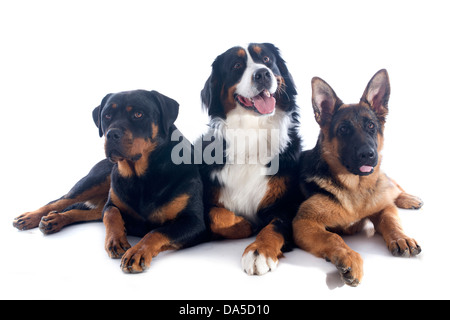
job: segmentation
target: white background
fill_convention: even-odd
[[[0,226],[0,299],[329,299],[449,299],[449,280],[448,230],[449,210],[449,77],[450,66],[448,1],[284,1],[197,1],[91,1],[17,1],[1,1],[0,8],[0,195],[1,199]],[[68,227],[58,234],[45,237],[38,229],[20,232],[12,227],[12,221],[18,215],[35,209],[63,195],[103,157],[103,144],[90,114],[106,93],[134,89],[155,89],[177,100],[182,105],[177,126],[193,141],[204,129],[207,119],[201,110],[200,92],[211,70],[210,66],[216,56],[230,47],[251,42],[272,42],[280,48],[298,87],[298,103],[301,109],[301,132],[307,149],[314,146],[319,130],[312,113],[310,81],[313,76],[320,76],[330,84],[344,102],[358,102],[369,79],[381,68],[388,69],[392,87],[383,164],[385,171],[394,178],[409,192],[420,196],[426,203],[420,211],[400,211],[406,233],[417,239],[424,251],[417,259],[392,258],[380,236],[369,237],[367,233],[345,238],[348,244],[364,258],[365,275],[359,288],[342,287],[333,265],[297,249],[285,255],[276,271],[261,277],[248,277],[240,267],[240,256],[252,239],[207,243],[184,251],[164,253],[153,260],[151,268],[141,275],[126,275],[119,270],[119,260],[110,260],[103,249],[104,229],[100,222]]]

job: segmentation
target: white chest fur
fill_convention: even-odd
[[[227,141],[226,162],[222,170],[212,171],[211,178],[219,181],[223,187],[218,200],[228,209],[253,221],[261,201],[267,193],[269,176],[278,172],[278,155],[287,147],[289,140],[288,131],[291,124],[290,117],[280,110],[276,110],[273,115],[265,116],[256,116],[253,112],[239,107],[229,113],[226,120],[215,124],[215,135],[223,137]],[[271,161],[271,165],[267,166]]]

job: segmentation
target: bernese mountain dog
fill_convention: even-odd
[[[268,43],[258,44],[254,43],[244,47],[236,46],[219,55],[212,64],[212,72],[201,93],[203,105],[210,118],[209,129],[195,145],[202,153],[201,173],[204,184],[205,210],[211,233],[214,239],[233,239],[246,238],[256,234],[256,240],[245,249],[242,259],[242,266],[246,273],[252,275],[261,275],[275,269],[283,252],[289,250],[292,244],[292,221],[301,200],[297,191],[298,161],[301,150],[301,139],[298,132],[299,122],[298,108],[295,100],[297,92],[292,78],[278,48]]]

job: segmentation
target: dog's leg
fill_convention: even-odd
[[[104,209],[103,216],[103,222],[105,226],[106,235],[105,240],[105,249],[108,253],[109,257],[114,259],[121,258],[124,254],[131,246],[127,239],[126,233],[125,224],[122,218],[121,213],[118,208],[113,206],[110,206]]]
[[[93,208],[88,207],[85,203],[75,205],[71,207],[67,208],[62,212],[53,211],[48,214],[42,218],[39,225],[39,229],[45,234],[50,234],[55,233],[59,231],[64,227],[68,225],[80,222],[95,221],[101,221],[102,217],[102,211],[106,200],[103,200]]]
[[[105,159],[95,165],[91,170],[88,175],[83,178],[64,196],[57,200],[53,201],[37,210],[20,215],[13,222],[13,226],[20,230],[26,230],[38,227],[42,218],[46,216],[51,212],[60,212],[75,204],[90,201],[101,201],[98,199],[106,200],[108,195],[110,180],[110,174],[112,166],[112,163]]]
[[[258,233],[255,241],[246,248],[243,254],[241,262],[243,268],[246,273],[250,275],[262,275],[275,269],[278,263],[278,259],[283,255],[281,250],[285,243],[285,240],[283,235],[277,231],[276,224],[278,222],[276,219]]]
[[[401,191],[400,192],[399,196],[395,199],[395,203],[397,207],[404,209],[419,209],[423,206],[423,202],[419,197],[409,194],[393,179],[389,177],[388,178],[389,180],[395,188],[396,188]]]
[[[148,233],[134,246],[127,251],[122,258],[121,265],[122,271],[126,273],[139,273],[144,271],[149,268],[153,258],[163,251],[170,250],[174,250],[193,245],[201,241],[205,235],[206,229],[203,219],[195,214],[182,212],[183,217],[175,219],[169,224],[164,225]]]
[[[422,250],[415,240],[405,235],[400,223],[397,208],[393,205],[388,207],[379,213],[371,217],[370,218],[374,225],[376,231],[382,235],[391,253],[395,256],[409,257],[418,255]]]
[[[214,207],[209,211],[210,221],[210,226],[211,230],[214,234],[227,239],[240,239],[249,237],[252,233],[252,227],[250,223],[245,218],[236,215],[232,212],[222,207]]]
[[[346,221],[347,214],[340,205],[330,200],[327,196],[315,195],[310,198],[300,206],[298,213],[293,222],[294,241],[300,248],[318,257],[323,258],[335,265],[340,273],[343,280],[347,285],[356,286],[361,282],[363,275],[363,261],[360,255],[348,247],[344,241],[338,234],[329,231],[326,227],[335,226],[348,225],[350,221]]]
[[[77,201],[74,199],[68,199],[63,197],[58,200],[53,201],[37,210],[30,212],[25,213],[15,218],[13,222],[14,227],[20,230],[25,230],[32,229],[38,227],[42,218],[46,216],[51,212],[56,212],[64,210],[67,207],[76,203]]]
[[[342,235],[353,235],[362,231],[366,225],[367,221],[367,219],[363,219],[359,221],[352,224],[348,226],[335,228],[328,228],[328,231]]]
[[[20,230],[26,230],[38,227],[43,219],[51,213],[53,215],[56,213],[63,211],[67,208],[78,203],[92,201],[98,198],[102,198],[103,204],[106,201],[110,184],[108,178],[102,185],[98,185],[86,190],[84,190],[80,193],[73,196],[70,193],[63,197],[46,205],[35,211],[22,214],[13,221],[13,226]],[[64,226],[76,222],[96,220],[101,218],[101,207],[100,210],[100,216],[92,220],[90,216],[80,215],[71,223],[69,218],[64,221],[66,222],[60,221]],[[82,220],[84,216],[87,220]],[[99,213],[96,210],[95,213]]]
[[[363,275],[363,261],[360,255],[348,247],[340,236],[334,233],[327,231],[325,225],[313,220],[299,218],[294,221],[294,235],[296,244],[302,249],[309,252],[318,257],[323,258],[334,264],[340,273],[342,278],[345,283],[351,286],[356,286],[361,282]]]
[[[122,259],[121,268],[125,273],[139,273],[144,271],[150,267],[150,264],[153,258],[161,252],[167,250],[173,250],[178,248],[171,240],[168,236],[160,232],[156,231],[147,234],[133,247],[126,252]]]

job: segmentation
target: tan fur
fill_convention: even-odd
[[[108,178],[104,183],[97,185],[75,197],[71,198],[67,195],[60,199],[46,205],[35,211],[25,213],[21,215],[14,220],[13,225],[20,230],[25,230],[37,227],[39,226],[44,233],[47,234],[56,232],[60,230],[65,226],[76,222],[97,220],[101,219],[101,212],[106,201],[110,184],[110,179]],[[92,210],[72,210],[62,213],[59,212],[76,203],[80,203],[81,202],[89,202],[93,208]],[[41,219],[49,215],[51,212],[51,217],[43,221]]]
[[[247,220],[242,217],[235,215],[233,212],[222,207],[213,207],[209,213],[211,223],[210,226],[212,232],[216,235],[223,237],[227,239],[238,239],[245,238],[249,237],[252,233],[252,229],[251,225]]]
[[[224,108],[225,113],[229,113],[232,110],[236,108],[236,102],[234,96],[236,89],[237,85],[233,85],[235,86],[230,87],[226,92],[224,86],[221,91],[221,97]]]
[[[412,256],[419,250],[416,241],[406,236],[401,227],[395,202],[402,191],[389,181],[385,174],[380,173],[379,164],[370,176],[361,177],[356,175],[340,173],[334,177],[341,185],[336,185],[332,178],[328,179],[312,178],[315,183],[335,196],[338,201],[337,202],[322,194],[317,194],[311,197],[301,205],[293,224],[296,244],[301,248],[312,253],[317,256],[329,260],[342,270],[343,277],[350,285],[355,286],[359,284],[363,275],[363,262],[360,256],[346,245],[340,236],[328,230],[350,230],[355,224],[359,226],[362,221],[368,218],[374,223],[375,230],[382,235],[390,251],[409,252]]]
[[[330,177],[310,177],[306,183],[314,183],[333,196],[320,193],[310,196],[306,201],[302,203],[293,222],[293,228],[295,243],[301,248],[315,255],[326,259],[336,265],[345,283],[352,286],[356,286],[361,282],[363,275],[363,261],[360,255],[348,247],[343,240],[335,231],[342,231],[346,234],[360,230],[368,218],[372,221],[376,231],[382,235],[389,249],[393,255],[414,256],[420,253],[421,249],[415,240],[406,236],[400,224],[396,204],[402,207],[419,208],[422,204],[419,198],[408,195],[392,180],[380,171],[381,155],[384,139],[382,134],[387,113],[387,101],[390,91],[388,78],[385,70],[380,70],[369,83],[359,105],[343,105],[329,85],[319,78],[313,78],[312,82],[313,92],[313,103],[316,119],[321,128],[319,145],[322,159],[326,162],[330,170]],[[361,114],[370,108],[375,112],[378,118],[380,127],[377,138],[378,163],[370,175],[362,176],[350,173],[341,163],[339,153],[341,140],[337,139],[335,134],[330,134],[331,121],[337,105],[340,110],[348,107],[357,108]]]
[[[151,222],[162,224],[168,221],[175,219],[182,210],[186,208],[189,200],[189,194],[182,194],[174,199],[170,202],[159,208],[150,214],[148,218]]]
[[[266,193],[264,197],[261,201],[259,205],[259,209],[267,207],[273,204],[274,203],[284,195],[287,189],[287,181],[288,177],[286,176],[272,176],[268,182],[268,185]]]
[[[271,223],[263,229],[261,231],[257,236],[254,242],[248,246],[245,250],[243,255],[245,255],[251,251],[256,252],[263,255],[267,258],[269,258],[276,262],[283,255],[281,250],[284,244],[284,237],[280,233],[275,231],[273,223]]]
[[[127,158],[131,158],[137,155],[141,155],[140,159],[133,162],[127,159],[124,159],[118,162],[118,171],[122,177],[129,178],[135,175],[140,176],[144,175],[147,169],[148,165],[148,161],[149,155],[153,152],[157,145],[155,141],[159,129],[157,125],[152,124],[152,139],[134,138],[131,133],[127,131],[125,134],[126,136],[125,141],[129,142],[125,144],[128,146],[126,153]]]
[[[160,253],[160,252],[168,250],[174,250],[179,249],[179,247],[171,243],[170,239],[166,236],[161,233],[157,232],[153,232],[147,234],[134,246],[127,251],[124,255],[121,262],[121,267],[124,272],[129,273],[143,272],[145,270],[150,267],[151,259]]]
[[[103,218],[103,222],[105,226],[106,237],[105,240],[105,249],[110,257],[111,258],[120,258],[131,246],[128,241],[126,235],[125,224],[123,220],[120,212],[118,208],[110,206],[104,213]]]

